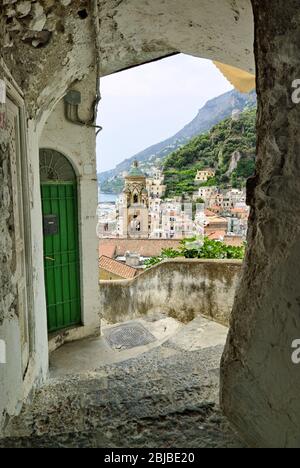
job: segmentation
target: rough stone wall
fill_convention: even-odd
[[[121,322],[148,314],[163,313],[186,323],[190,321],[197,316],[203,315],[223,324],[228,325],[236,288],[238,283],[242,265],[240,261],[211,261],[189,260],[175,260],[165,262],[145,272],[133,280],[127,281],[100,281],[100,311],[102,318],[111,323]]]
[[[16,312],[16,305],[15,301],[16,293],[16,286],[13,282],[14,268],[14,257],[13,252],[14,244],[13,233],[14,229],[13,222],[13,215],[12,194],[10,170],[9,143],[9,137],[7,129],[5,127],[5,120],[0,129],[0,266],[0,289],[1,293],[0,298],[0,327],[3,323],[4,319],[15,316]],[[4,79],[4,70],[0,62],[0,79]],[[0,112],[5,113],[6,104],[0,104]]]
[[[300,39],[300,5],[298,0],[252,0],[255,15],[258,107],[257,133],[258,137],[258,153],[256,175],[248,184],[248,200],[251,206],[251,216],[248,240],[249,246],[244,272],[234,306],[230,333],[222,364],[222,380],[221,399],[224,412],[252,446],[267,447],[300,447],[300,367],[292,363],[292,341],[300,337],[300,291],[299,287],[300,269],[300,164],[299,159],[300,137],[299,129],[300,115],[300,105],[292,102],[292,82],[300,77],[299,47]]]
[[[95,64],[96,56],[96,18],[100,20],[100,38],[99,53],[101,61],[101,74],[104,75],[178,52],[214,59],[253,71],[254,61],[252,50],[253,35],[250,0],[221,0],[191,0],[181,2],[153,0],[99,0],[96,13],[94,0],[3,0],[0,12],[3,24],[1,30],[1,51],[14,77],[25,94],[25,99],[30,117],[41,116],[43,112],[54,107],[71,84],[84,78]]]
[[[95,63],[95,31],[91,9],[91,2],[87,0],[4,0],[2,11],[4,25],[2,54],[14,77],[25,94],[29,114],[32,118],[39,112],[48,108],[52,108],[71,83],[89,73],[89,67]],[[57,83],[53,86],[56,77]]]
[[[17,294],[17,288],[15,276],[16,268],[16,262],[12,189],[10,150],[10,139],[8,128],[6,124],[6,104],[0,104],[0,219],[0,339],[5,342],[7,364],[0,363],[0,434],[9,414],[16,414],[16,409],[21,398],[21,383],[22,377],[20,353],[20,337],[18,319]],[[7,71],[0,59],[0,81],[7,77]]]

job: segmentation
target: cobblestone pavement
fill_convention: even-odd
[[[171,339],[160,346],[135,358],[119,363],[103,366],[91,372],[51,379],[36,395],[31,403],[25,406],[20,416],[11,421],[7,431],[14,436],[0,441],[0,447],[81,447],[132,448],[136,447],[161,448],[193,448],[197,447],[218,448],[241,447],[241,443],[220,412],[218,404],[219,372],[219,364],[223,348],[222,345],[188,351],[182,345]]]

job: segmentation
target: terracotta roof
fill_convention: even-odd
[[[217,205],[213,205],[211,208],[211,212],[213,213],[217,213],[215,212],[220,213],[218,212],[222,211],[222,207],[221,207]]]
[[[158,240],[154,239],[103,239],[99,242],[104,246],[108,245],[115,248],[115,256],[124,256],[126,252],[137,253],[144,257],[151,257],[160,255],[162,250],[166,248],[172,248],[177,249],[180,244],[178,240],[172,240],[162,239]]]
[[[226,234],[226,231],[222,230],[218,230],[207,234],[207,237],[212,240],[219,240],[224,238]]]
[[[205,209],[205,215],[209,217],[214,217],[215,215],[215,213],[207,209]]]
[[[111,258],[109,258],[104,255],[100,257],[99,263],[99,267],[113,274],[123,278],[126,279],[131,279],[135,277],[137,273],[136,269],[126,265]]]
[[[207,222],[210,224],[208,225],[219,224],[226,224],[226,226],[228,222],[226,218],[217,216],[216,217],[215,213],[213,217],[207,216]]]
[[[102,256],[107,256],[105,257],[113,258],[115,257],[115,253],[116,247],[114,244],[104,244],[101,240],[99,243],[99,258]]]

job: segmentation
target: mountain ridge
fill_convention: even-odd
[[[191,121],[175,134],[163,141],[153,145],[125,160],[120,163],[112,170],[103,172],[98,174],[98,180],[102,191],[113,192],[118,193],[122,188],[123,181],[120,176],[129,170],[134,160],[138,160],[143,169],[147,174],[147,167],[157,159],[162,160],[175,151],[189,142],[192,138],[208,131],[215,125],[224,119],[232,115],[233,110],[243,111],[246,107],[254,107],[256,104],[256,95],[254,91],[249,94],[242,94],[234,90],[232,90],[206,102],[204,106],[200,108],[196,116]]]
[[[255,169],[256,147],[256,108],[243,110],[237,119],[228,118],[215,125],[209,132],[199,135],[191,140],[188,144],[180,148],[165,159],[163,165],[166,190],[166,197],[170,197],[186,195],[193,195],[197,189],[195,182],[197,171],[209,167],[215,169],[215,176],[206,182],[201,183],[198,187],[241,188],[245,186],[247,178],[253,175]]]

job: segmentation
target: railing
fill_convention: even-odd
[[[111,323],[116,323],[134,319],[153,312],[162,312],[185,323],[197,316],[203,315],[222,324],[228,326],[233,303],[242,268],[242,262],[238,260],[197,260],[177,259],[164,262],[146,271],[139,276],[132,280],[100,281],[100,289],[101,317]]]

